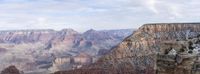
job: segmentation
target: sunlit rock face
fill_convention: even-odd
[[[21,70],[22,70],[26,73],[31,73],[33,74],[37,72],[43,73],[43,71],[49,71],[51,72],[61,70],[69,70],[79,68],[83,65],[91,63],[96,61],[92,59],[97,59],[101,56],[110,51],[110,47],[111,48],[119,43],[126,37],[132,33],[133,31],[132,29],[110,30],[95,31],[95,30],[82,33],[77,32],[72,29],[64,29],[59,31],[51,30],[47,30],[49,29],[45,30],[20,30],[4,31],[0,31],[0,56],[1,54],[0,61],[0,71],[10,65],[14,65]],[[78,57],[83,53],[88,55],[83,57]]]
[[[94,64],[88,65],[76,70],[64,71],[59,71],[54,74],[110,74],[199,74],[198,51],[199,42],[200,30],[200,23],[158,23],[156,24],[146,24],[141,27],[133,34],[128,37],[122,42],[114,48],[113,48],[111,52],[106,55],[102,57],[96,62]],[[191,42],[187,43],[189,42],[187,41],[193,41]]]
[[[74,57],[73,58],[74,63],[82,64],[86,63],[90,63],[92,61],[92,57],[91,59],[90,56],[88,54],[80,53],[80,54]]]

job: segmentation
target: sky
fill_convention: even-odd
[[[182,22],[200,22],[200,0],[0,0],[0,30],[7,30],[30,29],[52,29],[59,30],[65,28],[71,28],[81,32],[91,29],[101,30],[104,29],[120,29],[133,28],[137,28],[144,24],[149,23],[159,23]]]

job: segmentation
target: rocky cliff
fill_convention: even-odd
[[[114,48],[113,48],[111,52],[101,58],[96,62],[94,64],[88,65],[76,70],[65,71],[61,71],[54,73],[57,74],[198,74],[199,72],[198,55],[198,51],[200,31],[200,23],[158,23],[154,24],[146,24],[139,28],[135,33],[128,37],[122,42]]]
[[[50,30],[46,29],[48,30],[20,30],[4,31],[0,31],[0,55],[3,57],[0,57],[0,70],[1,70],[10,65],[14,65],[25,72],[34,72],[34,73],[38,71],[41,73],[48,71],[67,70],[78,68],[84,64],[88,64],[93,62],[101,56],[110,51],[110,47],[111,48],[116,45],[120,42],[127,36],[131,34],[133,30],[129,29],[113,30],[101,30],[103,31],[90,30],[83,33],[79,33],[75,31],[72,29],[64,29],[60,31]],[[81,55],[84,54],[86,55]],[[87,55],[89,56],[84,56]]]

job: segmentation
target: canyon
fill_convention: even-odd
[[[153,23],[151,24],[146,24],[142,26],[131,35],[126,38],[120,43],[118,45],[111,49],[111,51],[103,56],[95,62],[89,65],[85,65],[82,67],[78,69],[65,71],[58,71],[53,74],[199,74],[200,72],[200,62],[199,58],[200,52],[200,23]]]
[[[120,42],[107,51],[103,50],[98,52],[98,54],[93,55],[97,55],[94,60],[90,58],[93,54],[87,54],[86,52],[77,54],[73,56],[73,58],[68,56],[56,58],[52,65],[55,66],[59,65],[63,69],[56,69],[60,71],[57,71],[52,74],[199,74],[200,72],[200,23],[154,23],[150,24],[145,24],[133,33]],[[90,30],[84,33],[88,36],[92,37],[85,37],[94,41],[100,37],[104,39],[108,37],[102,36],[97,36],[100,34],[93,34],[95,30]],[[29,74],[49,74],[46,72],[40,72],[34,73],[26,73]],[[90,47],[94,43],[86,43],[85,47]],[[1,52],[8,52],[6,48],[1,48]],[[73,64],[65,62],[77,62],[72,66],[68,66]],[[82,45],[79,41],[76,45]],[[52,49],[52,45],[49,45],[45,47],[49,47],[50,46]],[[50,56],[55,56],[54,54]],[[107,38],[110,39],[110,37]],[[1,72],[7,72],[6,71]],[[10,68],[5,68],[8,69]]]
[[[26,74],[46,74],[57,71],[70,70],[77,69],[81,67],[86,64],[90,64],[94,62],[100,57],[104,55],[109,52],[111,48],[115,46],[119,43],[126,37],[130,35],[135,30],[131,29],[107,30],[102,30],[98,31],[92,29],[82,33],[80,33],[72,29],[65,29],[58,31],[53,30],[49,29],[40,29],[38,30],[12,30],[0,31],[0,56],[1,54],[0,61],[0,71],[1,71],[11,65],[12,65],[16,66],[19,70],[24,72]]]

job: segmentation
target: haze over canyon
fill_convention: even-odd
[[[110,52],[110,49],[122,41],[122,40],[133,32],[133,29],[129,29],[109,30],[105,30],[97,31],[92,29],[87,31],[83,33],[79,33],[76,31],[72,29],[64,29],[60,31],[56,31],[49,29],[44,29],[39,30],[12,30],[0,31],[0,63],[0,70],[2,70],[7,67],[11,65],[17,66],[16,67],[20,70],[21,70],[25,73],[39,73],[44,74],[57,71],[68,70],[76,69],[82,67],[82,65],[89,64],[95,62],[98,58],[107,53]]]

